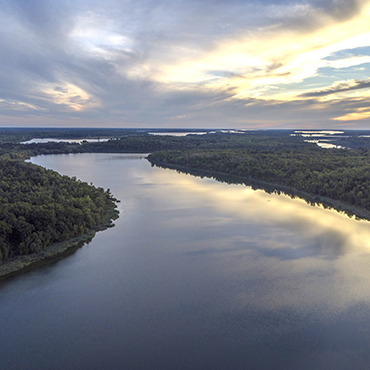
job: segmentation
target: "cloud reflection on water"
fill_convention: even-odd
[[[332,209],[326,209],[322,206],[309,206],[304,199],[292,199],[286,195],[269,194],[261,190],[254,190],[249,187],[238,185],[225,185],[209,179],[201,179],[187,175],[179,176],[173,171],[168,171],[156,172],[155,182],[165,183],[169,186],[180,188],[192,193],[197,198],[202,197],[203,202],[211,202],[214,207],[226,212],[228,216],[216,221],[227,224],[233,218],[239,218],[249,222],[253,219],[253,223],[297,232],[306,238],[321,244],[323,255],[325,250],[335,247],[338,251],[338,255],[348,252],[358,251],[370,253],[370,222],[357,220]],[[182,201],[176,200],[177,205]],[[187,207],[186,203],[181,207]],[[277,242],[276,247],[280,247]],[[334,251],[330,251],[331,256]]]
[[[220,183],[214,180],[181,174],[174,171],[157,168],[145,176],[142,181],[151,181],[165,186],[167,203],[180,210],[197,207],[200,213],[208,208],[214,211],[206,211],[206,217],[182,217],[180,226],[176,218],[166,219],[166,228],[177,230],[192,230],[202,227],[210,235],[217,230],[218,236],[210,248],[208,242],[184,243],[180,245],[184,253],[193,258],[204,258],[209,254],[229,262],[221,264],[225,274],[241,274],[245,284],[231,288],[239,299],[236,309],[252,305],[264,310],[292,307],[301,310],[316,308],[327,312],[342,311],[356,303],[363,302],[370,303],[370,281],[369,277],[370,255],[370,222],[356,220],[334,210],[326,209],[321,206],[311,206],[301,199],[292,199],[286,195],[269,194],[261,190],[254,190],[245,186]],[[223,227],[235,227],[235,235],[223,238],[219,236]],[[255,281],[255,288],[250,284]]]

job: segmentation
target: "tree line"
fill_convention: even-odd
[[[115,209],[115,200],[108,190],[98,188],[76,179],[61,175],[54,171],[48,170],[32,164],[18,161],[1,160],[0,168],[0,261],[5,261],[18,256],[40,252],[53,243],[63,241],[83,234],[99,225],[110,225],[112,219],[117,218],[118,213]]]
[[[175,151],[164,151],[152,153],[148,159],[154,164],[177,166],[193,169],[211,171],[245,178],[249,178],[290,187],[314,195],[327,197],[370,210],[370,153],[366,150],[323,149],[316,146],[307,146],[303,145],[299,148],[289,149],[276,147],[270,150],[262,149],[222,149]]]
[[[370,151],[363,143],[368,141],[366,134],[357,141],[352,138],[342,138],[358,149],[323,149],[312,143],[305,143],[302,137],[290,136],[291,131],[253,131],[242,134],[222,133],[209,133],[205,135],[189,135],[184,137],[168,136],[137,135],[133,132],[129,135],[105,142],[81,143],[48,143],[26,145],[8,141],[0,136],[0,262],[17,256],[39,252],[54,242],[63,241],[82,234],[103,223],[109,223],[118,215],[114,213],[115,201],[110,192],[73,179],[22,161],[26,158],[41,154],[90,153],[109,153],[142,152],[153,153],[148,157],[152,164],[179,166],[186,169],[205,170],[244,178],[260,180],[275,184],[287,186],[314,195],[329,197],[370,210]],[[15,133],[7,132],[7,139]]]

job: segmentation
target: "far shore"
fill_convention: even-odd
[[[267,182],[247,177],[243,177],[235,176],[220,172],[205,170],[201,170],[179,165],[175,165],[154,161],[148,159],[150,163],[159,167],[177,170],[184,173],[188,173],[194,176],[213,178],[218,181],[238,184],[242,184],[267,191],[274,191],[281,192],[293,198],[298,197],[303,199],[308,203],[312,205],[319,205],[344,213],[349,217],[370,221],[370,211],[356,206],[344,203],[342,201],[300,191],[292,187]],[[31,271],[59,260],[73,253],[87,243],[91,241],[97,232],[115,226],[108,220],[105,224],[97,226],[93,229],[82,235],[60,242],[52,244],[43,251],[35,254],[16,257],[0,265],[0,280],[4,280],[19,274]],[[118,216],[113,208],[109,220],[118,218]]]
[[[344,213],[349,217],[370,221],[370,211],[360,207],[342,202],[342,201],[298,190],[292,187],[263,181],[249,177],[244,177],[236,176],[221,172],[193,168],[179,165],[175,165],[154,161],[148,159],[150,163],[159,167],[167,168],[177,170],[184,173],[188,173],[194,176],[213,178],[218,181],[238,184],[242,184],[268,191],[274,191],[281,192],[293,198],[298,197],[305,200],[308,203],[312,205],[321,205],[325,208],[333,209],[339,212]]]

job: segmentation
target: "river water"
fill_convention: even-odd
[[[357,221],[334,211],[307,205],[304,201],[249,188],[241,185],[233,185],[153,167],[141,155],[111,154],[79,154],[34,157],[32,162],[111,190],[119,200],[120,217],[114,228],[98,233],[89,245],[84,245],[68,258],[0,284],[0,347],[1,369],[8,370],[77,370],[120,369],[135,370],[242,370],[368,369],[370,358],[370,222]]]

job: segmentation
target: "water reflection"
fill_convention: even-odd
[[[105,142],[109,140],[112,140],[112,138],[92,138],[94,139],[89,138],[75,139],[68,139],[48,138],[34,138],[27,141],[22,142],[19,144],[31,144],[44,143],[55,142],[60,143],[58,142],[69,143],[77,143],[81,144],[84,142]]]
[[[159,184],[166,189],[166,201],[173,203],[178,210],[203,208],[202,217],[182,217],[180,226],[177,218],[168,219],[162,226],[174,230],[181,234],[180,230],[193,230],[200,228],[209,234],[217,234],[218,238],[210,245],[208,240],[204,243],[200,240],[184,249],[184,253],[194,258],[207,258],[211,255],[230,262],[224,268],[224,275],[240,274],[245,284],[235,287],[235,293],[239,298],[239,309],[245,306],[256,306],[264,310],[291,307],[301,310],[312,309],[319,305],[321,310],[329,312],[346,309],[357,302],[370,302],[370,282],[368,278],[370,262],[370,223],[366,221],[358,221],[334,210],[326,209],[322,206],[311,206],[301,199],[292,199],[286,195],[271,194],[245,186],[221,184],[211,179],[202,179],[168,170],[151,172],[144,180]],[[258,279],[257,289],[251,289],[250,282]],[[231,233],[222,239],[223,229]],[[211,207],[211,212],[203,213]],[[186,197],[178,195],[187,193]]]
[[[320,252],[316,255],[326,257],[335,257],[354,250],[370,253],[370,223],[366,221],[359,221],[335,210],[325,208],[321,205],[313,207],[307,204],[306,200],[297,198],[291,199],[289,195],[268,193],[262,190],[256,190],[246,186],[220,184],[211,179],[201,179],[188,175],[180,176],[173,171],[154,172],[155,178],[150,181],[167,185],[172,184],[172,186],[194,194],[211,203],[220,210],[227,213],[231,218],[222,218],[221,223],[228,223],[232,217],[255,223],[263,227],[278,227],[285,230],[292,230],[292,233],[297,233],[303,238],[310,241],[310,245],[317,245]],[[279,248],[279,244],[274,242],[274,248]],[[185,224],[190,228],[196,225]],[[220,223],[220,220],[213,220],[212,222]],[[197,222],[196,218],[189,221]],[[184,207],[190,206],[187,202]]]
[[[101,161],[113,161],[132,160],[141,160],[145,159],[148,155],[150,153],[139,153],[141,154],[133,153],[126,153],[128,154],[115,155],[105,156],[96,160]]]
[[[120,201],[122,211],[115,228],[97,234],[90,244],[56,265],[17,279],[0,291],[1,358],[12,370],[84,368],[92,369],[217,370],[234,369],[277,370],[365,369],[369,361],[370,313],[370,222],[357,220],[321,206],[312,207],[303,200],[266,192],[243,185],[221,183],[209,178],[201,178],[151,166],[146,160],[125,160],[132,157],[120,154],[84,154],[36,157],[31,161],[109,189]]]

